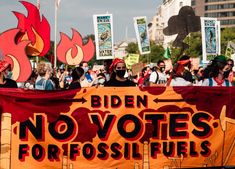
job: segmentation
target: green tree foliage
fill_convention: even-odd
[[[235,28],[223,28],[221,31],[221,53],[224,54],[225,54],[226,49],[227,47],[227,43],[230,41],[235,42]]]
[[[132,42],[130,43],[129,43],[125,50],[126,50],[127,53],[138,54],[139,54],[138,45],[137,43]]]
[[[163,55],[164,55],[165,50],[162,45],[157,45],[153,42],[152,41],[150,46],[151,48],[151,53],[143,56],[144,57],[140,57],[143,59],[144,62],[147,58],[149,58],[148,61],[149,62],[156,63],[160,60],[164,60],[165,59]]]
[[[184,51],[184,54],[188,55],[195,58],[196,57],[201,56],[202,54],[202,46],[201,33],[199,32],[195,32],[197,33],[190,33],[190,35],[189,35],[185,38],[185,42],[189,45],[189,48]]]
[[[157,45],[153,42],[152,41],[150,46],[151,48],[151,53],[149,54],[144,55],[140,56],[140,61],[144,63],[148,63],[151,62],[155,63],[159,60],[163,60],[164,59],[163,54],[164,54],[164,50],[163,46],[159,45]],[[127,54],[128,53],[139,54],[138,44],[133,42],[129,43],[126,49]]]

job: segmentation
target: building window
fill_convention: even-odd
[[[192,0],[191,3],[192,6],[195,6],[196,5],[196,1],[194,0]]]

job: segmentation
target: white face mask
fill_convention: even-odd
[[[99,85],[100,84],[104,84],[105,80],[105,79],[102,78],[98,80]]]
[[[88,72],[89,68],[87,67],[82,68],[84,69],[84,72]]]

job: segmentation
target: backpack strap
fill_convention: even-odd
[[[156,73],[156,79],[155,84],[159,84],[157,83],[159,79],[159,75],[157,71],[155,71]]]
[[[213,83],[212,78],[207,79],[209,80],[209,86],[213,86]]]

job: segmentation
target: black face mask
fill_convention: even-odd
[[[164,73],[163,72],[165,71],[165,67],[160,67],[159,71],[160,69],[160,72]]]
[[[226,79],[229,75],[230,71],[230,70],[228,70],[224,72],[223,75]]]
[[[126,72],[126,70],[116,70],[116,74],[119,78],[123,78]]]

